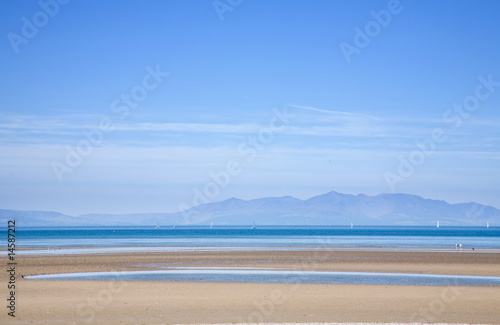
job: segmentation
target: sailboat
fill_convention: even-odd
[[[157,224],[155,228],[155,229],[159,229],[160,227],[158,221]]]
[[[440,226],[440,224],[438,220],[437,222],[437,228],[441,227]]]
[[[489,228],[489,222],[487,222],[486,227],[487,228]]]
[[[214,228],[213,227],[213,222],[211,222],[210,229]]]
[[[350,228],[353,228],[353,223],[351,221]]]
[[[253,224],[251,228],[251,229],[255,229],[256,228],[255,223],[254,221]]]

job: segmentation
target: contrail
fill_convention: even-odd
[[[352,113],[348,112],[334,111],[319,109],[314,107],[302,106],[298,105],[288,104],[288,106],[293,107],[305,109],[315,111],[331,114],[343,115],[350,116],[356,116],[367,117],[375,119],[378,119],[374,116],[365,114]]]

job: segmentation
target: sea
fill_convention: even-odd
[[[422,248],[451,249],[461,245],[463,250],[492,249],[500,249],[500,227],[406,227],[402,226],[394,227],[361,226],[352,228],[343,226],[258,226],[254,228],[237,226],[232,227],[224,226],[170,226],[157,229],[153,226],[146,227],[52,228],[16,228],[16,248],[37,249],[52,252],[56,250],[73,251],[128,251],[149,250],[153,251],[170,250],[257,250],[270,249],[274,250],[296,248],[310,249],[315,248],[352,248],[357,247],[368,248]]]

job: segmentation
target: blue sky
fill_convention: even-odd
[[[247,199],[269,196],[291,195],[303,199],[333,190],[351,194],[408,193],[455,203],[472,201],[500,208],[500,65],[499,20],[500,4],[496,1],[184,1],[40,1],[1,1],[0,5],[0,57],[2,64],[0,84],[0,209],[51,210],[73,215],[88,213],[173,212],[200,202],[217,201],[232,197]],[[357,52],[346,56],[341,47],[354,46]],[[290,117],[277,119],[285,110]],[[94,144],[84,134],[93,134]],[[128,105],[123,98],[132,97]],[[99,126],[112,126],[112,131]]]

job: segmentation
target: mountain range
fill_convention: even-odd
[[[250,225],[254,223],[258,225],[348,225],[352,223],[356,225],[382,225],[433,226],[439,221],[441,226],[486,226],[487,222],[492,226],[500,226],[500,209],[471,202],[467,203],[451,204],[441,200],[425,199],[419,196],[407,194],[382,194],[371,196],[360,194],[356,195],[344,194],[332,191],[306,200],[298,199],[290,196],[278,197],[270,197],[248,200],[233,198],[217,202],[202,204],[182,212],[170,213],[91,214],[69,216],[58,212],[40,211],[0,210],[0,221],[6,225],[8,220],[15,219],[17,227],[98,226],[150,226],[197,225],[209,225],[212,221],[214,225]]]

